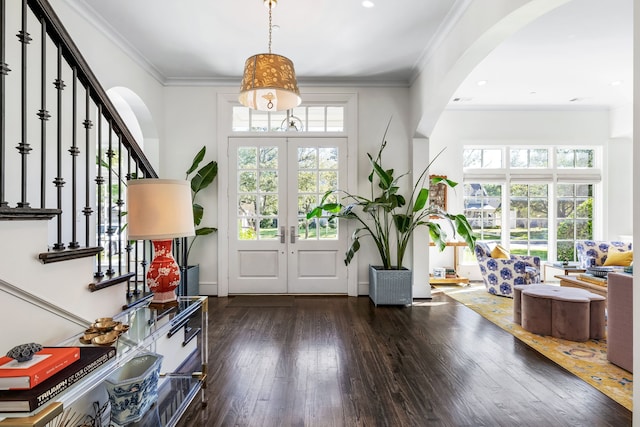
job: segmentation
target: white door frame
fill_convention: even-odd
[[[217,295],[221,297],[228,296],[229,292],[229,254],[228,250],[230,234],[228,227],[229,220],[227,207],[229,196],[228,162],[229,156],[229,137],[233,135],[251,137],[257,134],[248,132],[232,132],[232,108],[239,105],[237,98],[237,91],[232,93],[219,93],[217,97],[217,151],[218,173],[217,183],[218,187],[218,206],[217,210],[218,218],[217,246],[218,252],[218,278]],[[357,166],[358,142],[357,93],[303,93],[304,104],[311,104],[315,103],[325,105],[333,103],[345,105],[345,132],[335,133],[326,133],[326,136],[347,137],[347,164],[348,170],[347,191],[355,192],[357,188],[357,179],[358,173]],[[358,296],[357,269],[357,258],[348,267],[348,296]],[[284,136],[281,132],[270,133],[266,132],[261,136]],[[347,223],[347,232],[352,235],[354,224]]]

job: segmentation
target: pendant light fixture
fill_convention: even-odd
[[[272,35],[272,8],[277,5],[277,0],[264,0],[264,4],[269,8],[269,52],[255,55],[246,60],[239,98],[241,104],[253,109],[265,111],[281,111],[291,109],[299,105],[301,100],[292,61],[283,56],[271,53]]]

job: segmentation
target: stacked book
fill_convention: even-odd
[[[32,412],[44,405],[56,396],[90,373],[106,363],[116,355],[115,347],[47,347],[34,354],[33,359],[25,362],[20,362],[5,356],[0,359],[0,412]]]
[[[457,278],[457,274],[455,269],[451,267],[446,267],[445,270],[445,278]]]
[[[581,280],[589,283],[598,285],[603,286],[607,286],[607,278],[605,277],[597,277],[591,274],[587,273],[582,273],[578,275],[579,280]]]

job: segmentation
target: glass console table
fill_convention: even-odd
[[[175,426],[192,401],[200,394],[202,403],[206,403],[203,388],[208,364],[207,337],[207,321],[208,299],[203,296],[191,297],[179,297],[177,305],[164,309],[152,308],[147,304],[135,307],[114,316],[114,320],[129,325],[129,329],[119,337],[113,345],[116,349],[116,356],[69,387],[33,412],[22,412],[0,413],[0,427],[53,425],[71,417],[82,422],[93,421],[88,425],[108,426],[110,417],[108,398],[103,382],[113,372],[141,353],[152,352],[163,356],[158,385],[158,399],[141,420],[131,425]],[[57,346],[83,346],[80,333],[58,344]]]

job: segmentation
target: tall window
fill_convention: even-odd
[[[481,240],[491,240],[500,241],[502,232],[502,220],[501,211],[503,186],[501,184],[481,183],[469,183],[464,185],[464,211],[465,215],[475,232],[476,237]]]
[[[547,260],[549,231],[548,211],[548,184],[510,184],[510,209],[514,218],[509,231],[510,251],[516,254],[538,256],[543,260]]]
[[[575,240],[591,239],[593,236],[592,224],[593,212],[593,184],[557,184],[556,189],[557,197],[556,201],[557,233],[557,260],[567,261],[576,260],[575,249]]]
[[[464,199],[465,214],[479,240],[499,240],[514,253],[540,256],[544,260],[575,260],[575,241],[594,238],[593,209],[596,185],[601,181],[597,149],[589,148],[546,147],[542,146],[524,147],[493,146],[489,147],[465,147],[463,154],[465,188]]]

